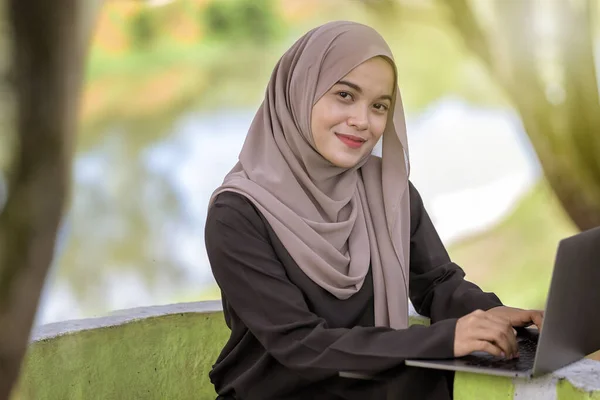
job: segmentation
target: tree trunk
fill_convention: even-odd
[[[567,213],[582,231],[600,225],[600,105],[593,56],[591,5],[590,1],[568,2],[546,2],[545,7],[554,6],[553,14],[558,31],[557,40],[550,41],[539,38],[534,30],[535,3],[531,1],[510,1],[498,0],[494,2],[497,22],[483,30],[467,0],[450,0],[444,3],[449,7],[453,21],[469,49],[482,60],[489,71],[505,90],[521,116],[524,127],[537,153],[545,175]],[[549,65],[556,68],[559,78],[554,79],[554,94],[549,91],[553,87],[544,81],[542,73],[550,70]],[[553,56],[550,62],[540,57],[540,51],[549,49]]]
[[[14,147],[8,172],[7,198],[0,216],[0,399],[8,399],[17,379],[46,275],[53,256],[56,235],[69,191],[71,171],[72,145],[77,123],[79,90],[82,78],[85,43],[90,35],[82,35],[89,27],[81,27],[83,0],[9,0],[2,3],[5,25],[4,35],[7,39],[10,64],[9,80],[1,83],[9,87],[9,108],[4,107],[0,112],[12,112],[12,127],[6,124],[4,135],[12,135]]]

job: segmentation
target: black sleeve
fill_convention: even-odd
[[[484,292],[476,285],[465,280],[465,273],[459,266],[452,262],[428,214],[425,209],[420,195],[414,186],[410,182],[411,222],[410,276],[410,298],[418,313],[431,318],[432,322],[440,321],[448,318],[459,318],[478,309],[486,310],[503,305],[496,295]]]
[[[269,240],[265,224],[255,208],[244,197],[231,193],[224,193],[216,200],[208,214],[205,234],[206,246],[213,274],[228,304],[267,351],[284,366],[316,379],[335,375],[341,371],[359,371],[367,373],[375,373],[400,365],[406,358],[448,358],[453,356],[455,320],[450,319],[429,327],[415,326],[402,330],[380,327],[329,328],[326,321],[309,310],[300,289],[290,281]],[[231,202],[219,201],[227,196],[228,201],[237,196],[235,207],[231,207]]]

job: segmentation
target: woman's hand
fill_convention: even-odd
[[[544,315],[543,311],[539,310],[526,310],[503,306],[499,306],[486,311],[489,313],[504,319],[508,321],[514,327],[524,327],[534,324],[537,328],[541,332]]]
[[[516,333],[508,319],[495,315],[495,313],[486,312],[481,310],[477,310],[457,320],[454,344],[454,353],[455,357],[461,357],[476,351],[482,351],[500,357],[511,359],[518,355],[518,345],[516,339]]]

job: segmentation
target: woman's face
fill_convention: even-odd
[[[317,150],[323,157],[336,166],[343,168],[350,168],[354,166],[370,153],[384,131],[391,108],[394,82],[394,72],[392,67],[383,57],[376,57],[366,61],[355,68],[334,85],[317,101],[312,110],[311,126],[314,142]]]

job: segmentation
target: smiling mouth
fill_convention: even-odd
[[[336,134],[336,135],[344,144],[352,149],[357,149],[361,147],[366,141],[365,139],[351,135],[345,135],[337,133]]]
[[[336,132],[336,136],[345,144],[349,147],[353,149],[356,149],[361,147],[366,141],[367,140],[351,135],[345,135],[337,133]]]

